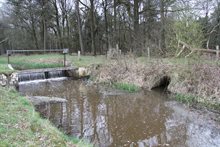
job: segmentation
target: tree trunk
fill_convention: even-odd
[[[134,29],[136,36],[138,34],[139,28],[139,9],[138,11],[139,7],[139,0],[134,0]]]
[[[32,36],[34,40],[36,49],[39,49],[38,41],[36,32],[35,23],[32,13],[31,14],[31,26],[32,32]]]
[[[105,0],[103,5],[105,6],[103,6],[104,10],[104,14],[105,26],[106,40],[106,45],[108,51],[109,49],[109,43],[110,45],[109,41],[109,37],[108,28],[108,24],[107,11],[107,0]]]
[[[216,45],[218,45],[220,41],[220,25],[218,25],[216,29],[217,30],[216,39]],[[217,6],[217,24],[220,24],[220,4],[218,0],[217,1],[218,5]]]
[[[90,20],[91,24],[91,41],[92,39],[91,46],[93,55],[96,56],[95,42],[94,27],[94,0],[90,0],[91,8],[90,8],[91,22]]]
[[[58,1],[54,0],[53,3],[55,10],[55,12],[56,26],[59,38],[59,44],[60,48],[63,48],[62,37],[60,25],[59,20],[59,11],[57,6],[57,2]]]
[[[165,34],[165,7],[164,9],[165,5],[164,0],[160,0],[160,8],[161,22],[161,26],[160,37],[161,49],[163,53],[164,55],[165,53],[166,48],[165,37],[166,37]]]
[[[133,42],[134,41],[133,43],[136,51],[139,52],[140,52],[140,41],[139,43],[140,39],[138,38],[139,36],[139,0],[134,0],[134,8],[133,6],[134,16],[133,20],[134,28],[134,38]]]
[[[44,50],[46,50],[46,44],[47,36],[47,32],[46,21],[44,17],[44,23],[43,21],[44,24],[43,29],[44,27],[43,31],[44,31],[43,37],[44,35],[43,39],[44,37]]]
[[[79,40],[80,44],[81,53],[84,54],[84,47],[83,42],[82,31],[81,22],[80,15],[79,4],[79,0],[76,0],[75,6],[76,6],[77,20],[77,24],[79,36]]]
[[[117,15],[116,13],[117,9],[117,2],[116,1],[118,0],[114,0],[113,5],[113,7],[114,11],[113,9],[114,13],[114,31],[113,36],[114,44],[112,45],[115,45],[115,47],[118,42],[117,43],[117,38],[116,25],[117,27],[116,23],[117,19],[116,21]]]

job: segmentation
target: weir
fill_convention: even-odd
[[[42,69],[30,70],[26,70],[18,72],[18,82],[24,82],[26,81],[41,80],[55,78],[67,77],[71,76],[69,75],[69,71],[73,71],[77,68],[69,67],[67,68],[52,68]]]

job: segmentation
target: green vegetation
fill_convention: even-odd
[[[0,116],[0,146],[74,146],[75,144],[78,146],[91,146],[77,139],[70,138],[62,133],[47,120],[40,118],[39,114],[35,112],[34,108],[26,98],[21,96],[13,89],[4,88],[0,87]]]
[[[19,70],[30,69],[48,68],[63,67],[63,58],[64,58],[62,54],[38,54],[36,55],[21,55],[11,56],[10,58],[10,62],[14,68]],[[69,66],[71,65],[79,67],[80,66],[88,66],[92,64],[104,64],[106,59],[105,56],[81,56],[81,58],[79,61],[78,58],[79,57],[75,56],[67,55],[67,61]],[[7,72],[5,73],[12,72],[8,69],[7,64],[7,58],[6,56],[2,56],[0,59],[0,73]]]
[[[37,55],[22,55],[10,56],[10,63],[14,68],[19,70],[28,69],[46,68],[62,67],[63,65],[63,56],[60,54],[41,54]],[[8,64],[7,62],[7,58],[6,56],[2,56],[0,59],[0,65],[3,64]]]
[[[124,90],[130,92],[137,92],[140,88],[137,86],[133,84],[125,83],[115,83],[114,82],[113,87],[120,90]]]
[[[203,29],[202,31],[202,26],[199,22],[195,20],[190,17],[184,17],[179,20],[175,21],[172,25],[172,27],[168,33],[172,37],[168,39],[169,38],[167,38],[169,46],[169,49],[174,49],[174,50],[178,49],[178,40],[180,40],[192,46],[193,47],[199,48],[202,47],[203,43],[205,39],[204,38]],[[174,33],[175,35],[177,37],[174,37]]]
[[[190,95],[176,94],[175,97],[176,100],[180,102],[185,103],[189,105],[191,105],[196,102],[197,102],[197,97]]]
[[[107,60],[105,56],[81,56],[80,60],[79,61],[77,56],[68,56],[68,60],[71,61],[72,64],[78,67],[82,66],[84,67],[89,66],[93,64],[105,64]]]
[[[13,72],[12,70],[8,68],[7,64],[0,64],[0,73],[9,74]]]
[[[188,94],[187,95],[185,94],[176,94],[175,97],[176,100],[182,103],[185,103],[190,106],[194,105],[198,107],[205,107],[211,110],[213,110],[220,111],[220,103],[217,103],[209,101],[199,97]]]

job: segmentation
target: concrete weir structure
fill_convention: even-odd
[[[90,73],[88,69],[83,67],[76,68],[74,67],[63,67],[61,68],[52,68],[40,69],[24,70],[13,73],[9,75],[1,74],[0,75],[0,85],[3,86],[16,86],[21,82],[33,81],[38,80],[45,80],[55,78],[69,77],[77,79],[87,77],[91,74]]]
[[[68,73],[72,72],[76,72],[77,68],[71,67],[64,67],[60,68],[53,68],[39,69],[29,70],[25,70],[18,72],[18,82],[30,81],[35,80],[41,80],[54,78],[63,77],[70,77]]]
[[[78,78],[82,78],[86,76],[90,76],[89,75],[88,69],[80,67],[82,68],[66,67],[62,67],[64,68],[49,68],[45,69],[27,70],[18,72],[18,82],[28,81],[37,80],[41,80],[54,78],[67,77]]]

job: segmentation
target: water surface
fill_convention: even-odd
[[[176,102],[168,100],[166,94],[160,91],[141,91],[133,94],[125,92],[110,89],[102,86],[92,85],[86,82],[69,80],[62,80],[60,81],[52,81],[28,83],[22,83],[19,87],[19,91],[24,95],[47,96],[52,96],[64,98],[68,100],[67,105],[62,105],[58,104],[40,108],[41,112],[53,122],[57,126],[64,130],[67,134],[83,138],[88,140],[96,146],[105,147],[117,147],[124,146],[137,147],[151,146],[194,147],[220,147],[220,123],[215,121],[210,117],[211,113],[205,113],[188,108]]]

